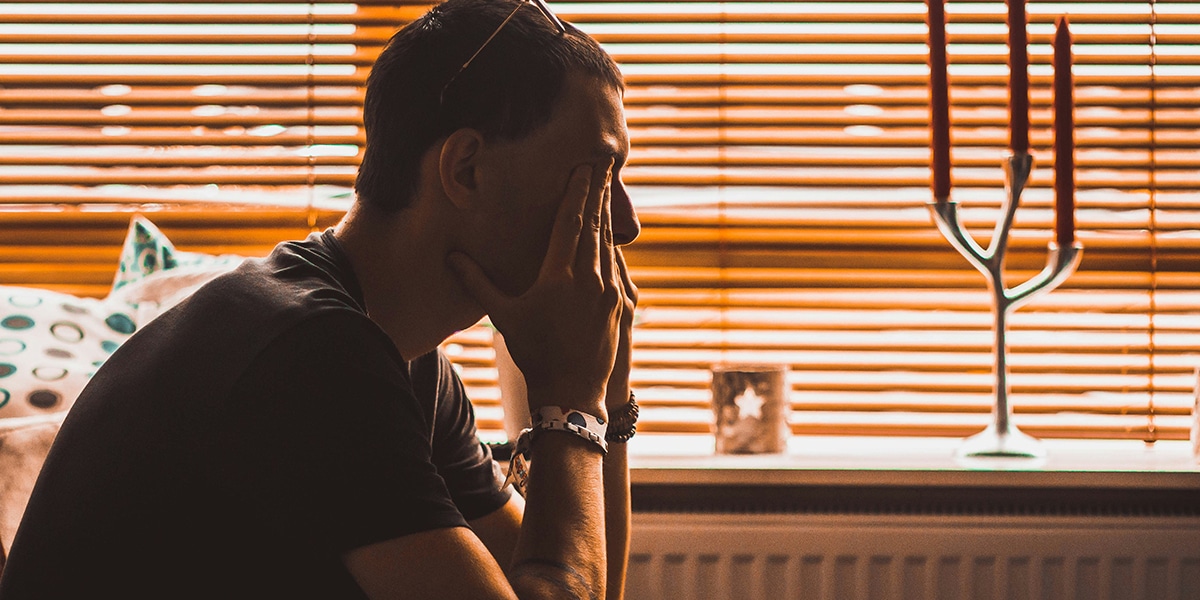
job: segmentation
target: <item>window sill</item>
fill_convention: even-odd
[[[959,438],[908,438],[792,436],[787,453],[767,455],[715,455],[712,435],[640,435],[629,441],[631,482],[634,486],[721,485],[752,486],[837,486],[1019,488],[1072,488],[1200,490],[1200,463],[1192,457],[1190,441],[1161,441],[1151,445],[1136,440],[1045,440],[1047,459],[1040,461],[1009,461],[990,459],[974,464],[962,464],[953,457]]]

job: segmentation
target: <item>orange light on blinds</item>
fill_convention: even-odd
[[[878,435],[967,435],[986,424],[991,398],[990,315],[983,279],[939,236],[930,219],[928,76],[924,1],[552,1],[555,12],[597,38],[622,64],[633,153],[625,174],[645,228],[627,254],[642,292],[633,374],[646,432],[709,431],[708,368],[716,362],[786,362],[791,369],[794,432]],[[183,250],[264,255],[274,243],[334,223],[349,204],[361,145],[361,84],[390,33],[428,8],[427,2],[174,2],[0,3],[0,282],[103,296],[131,213],[147,213]],[[1053,233],[1051,47],[1055,19],[1066,10],[1075,40],[1077,235],[1086,248],[1082,267],[1060,289],[1019,310],[1011,321],[1012,400],[1020,428],[1039,436],[1166,439],[1186,438],[1194,369],[1200,362],[1200,172],[1200,3],[1098,0],[1069,3],[1029,0],[1030,146],[1036,165],[1013,232],[1007,271],[1019,281],[1040,269]],[[1003,194],[1000,161],[1008,141],[1005,8],[999,1],[956,0],[946,6],[955,195],[976,238],[986,243]],[[445,344],[478,406],[481,427],[501,429],[490,335],[482,326],[462,333]]]

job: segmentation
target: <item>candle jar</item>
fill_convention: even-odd
[[[713,367],[711,387],[714,418],[715,447],[718,454],[782,453],[786,451],[789,434],[788,415],[790,407],[786,365],[721,365]]]

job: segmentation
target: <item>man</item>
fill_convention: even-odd
[[[368,142],[357,185],[358,201],[337,228],[278,246],[271,256],[218,279],[135,335],[113,355],[75,404],[50,452],[0,582],[2,598],[578,598],[621,597],[628,541],[628,474],[624,450],[636,414],[629,388],[630,327],[637,295],[617,246],[634,240],[639,227],[619,174],[629,148],[617,67],[592,39],[554,17],[540,1],[449,0],[397,33],[372,70],[364,110]],[[435,347],[449,335],[476,322],[489,314],[526,379],[530,412],[544,418],[522,444],[531,459],[525,498],[501,489],[458,378]]]

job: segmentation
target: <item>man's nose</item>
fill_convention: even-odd
[[[618,180],[612,190],[611,201],[611,214],[614,242],[618,245],[626,245],[634,241],[640,233],[641,226],[627,189],[623,183]]]

